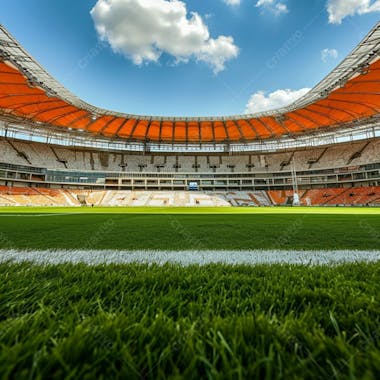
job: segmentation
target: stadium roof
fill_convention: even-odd
[[[4,27],[0,25],[0,119],[14,121],[32,126],[36,125],[54,129],[59,129],[72,133],[79,131],[88,132],[90,137],[103,136],[112,139],[131,141],[169,143],[239,143],[293,136],[304,135],[308,133],[352,127],[380,119],[380,21],[344,61],[306,95],[288,107],[257,114],[228,116],[224,117],[171,117],[134,115],[109,111],[88,104],[71,93],[46,72],[19,44]]]

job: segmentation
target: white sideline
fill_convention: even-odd
[[[80,213],[79,212],[77,213],[58,213],[50,214],[52,213],[34,214],[33,213],[27,214],[12,214],[14,213],[6,214],[1,214],[1,217],[19,217],[23,218],[40,217],[48,217],[57,216],[76,215],[80,215],[85,214],[84,212]]]
[[[307,251],[287,250],[267,250],[233,251],[222,250],[212,251],[151,251],[147,250],[133,251],[101,250],[24,250],[1,249],[0,254],[0,263],[9,262],[15,263],[28,262],[39,264],[84,263],[89,265],[138,263],[163,265],[169,263],[185,266],[192,265],[204,265],[218,263],[230,265],[286,264],[313,265],[337,265],[345,263],[362,262],[380,262],[380,251],[330,250]]]

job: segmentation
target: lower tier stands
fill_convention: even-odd
[[[278,191],[251,191],[246,192],[240,191],[232,192],[164,191],[127,191],[105,190],[79,190],[0,186],[0,206],[116,206],[126,206],[130,207],[147,206],[207,207],[260,206],[272,206],[291,205],[293,200],[293,191],[288,190]],[[353,188],[336,188],[305,190],[299,192],[301,206],[380,206],[380,187],[355,187]]]

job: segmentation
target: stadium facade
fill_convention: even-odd
[[[343,62],[307,94],[288,107],[257,114],[220,117],[172,117],[131,115],[105,110],[88,104],[72,94],[47,73],[20,45],[2,25],[0,28],[0,204],[32,204],[165,205],[275,205],[291,202],[295,190],[300,194],[302,204],[315,205],[355,204],[380,205],[380,23],[378,23]],[[202,191],[188,194],[187,190]]]

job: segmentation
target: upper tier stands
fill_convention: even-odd
[[[322,169],[361,165],[378,162],[380,161],[380,139],[334,145],[327,147],[310,148],[291,152],[286,152],[259,154],[220,155],[210,154],[197,155],[153,154],[136,154],[69,148],[38,143],[7,139],[0,139],[0,163],[6,163],[55,169],[66,169],[80,171],[144,172],[149,173],[161,172],[214,173],[277,172],[290,171],[292,161],[297,171],[312,169]]]

